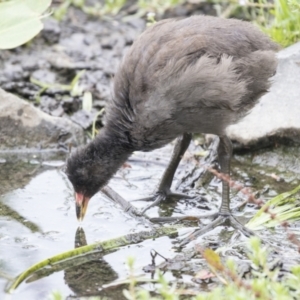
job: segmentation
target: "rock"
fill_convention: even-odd
[[[59,46],[51,48],[51,51],[46,51],[42,54],[44,59],[46,59],[51,66],[52,68],[60,70],[63,69],[75,69],[75,64],[72,59],[71,57],[70,57],[65,53],[63,48]]]
[[[15,65],[10,63],[6,63],[0,73],[0,83],[15,81],[21,80],[27,77],[28,77],[28,72],[27,74],[23,74],[25,73],[20,65]]]
[[[278,54],[279,63],[277,73],[274,78],[274,82],[269,92],[261,98],[259,103],[253,109],[249,115],[248,115],[237,124],[228,127],[227,133],[230,138],[243,146],[251,146],[259,144],[268,144],[273,141],[284,140],[288,139],[300,144],[300,87],[299,83],[300,73],[300,42],[285,49],[281,50]]]
[[[52,98],[45,96],[41,99],[41,103],[43,101],[45,104],[45,106],[41,105],[40,106],[39,108],[45,113],[55,117],[60,117],[64,116],[64,109],[61,104],[60,102],[56,101],[55,102]],[[48,99],[50,101],[47,103],[47,100],[45,102],[45,98]],[[54,102],[54,105],[51,105],[51,102]],[[50,105],[48,107],[47,104]]]
[[[87,34],[89,33],[83,33],[77,32],[72,34],[72,35],[61,40],[60,43],[64,48],[65,53],[77,61],[86,61],[92,59],[96,56],[101,54],[102,48],[101,50],[101,45],[97,42],[94,36]]]
[[[15,150],[23,150],[28,152],[46,149],[49,150],[68,150],[69,145],[78,146],[84,142],[84,134],[81,128],[66,118],[52,117],[36,108],[34,106],[12,94],[8,93],[1,89],[0,90],[0,151]]]
[[[146,21],[144,19],[140,18],[132,17],[128,17],[130,18],[126,18],[126,23],[130,25],[134,28],[139,30],[140,31],[144,30],[146,26]]]
[[[60,37],[61,30],[59,24],[57,20],[53,18],[45,18],[44,23],[44,28],[41,33],[43,37],[48,43],[53,44],[58,42]]]
[[[36,80],[46,84],[54,84],[56,81],[56,74],[50,70],[48,69],[37,69],[36,71],[32,72],[31,77]]]
[[[58,102],[54,99],[48,96],[43,96],[41,97],[40,98],[40,109],[44,112],[50,115],[52,110],[55,110],[58,106]]]
[[[62,106],[63,108],[66,113],[72,113],[78,110],[81,104],[81,101],[76,100],[76,98],[72,98],[71,96],[65,95],[61,97]]]
[[[21,67],[22,65],[23,70],[33,72],[31,71],[42,69],[50,68],[50,65],[47,60],[43,58],[36,55],[36,53],[34,53],[34,56],[31,52],[30,54],[25,54],[21,56],[19,56]]]
[[[4,83],[1,85],[0,86],[5,90],[9,92],[17,93],[27,99],[30,100],[34,99],[39,89],[39,87],[29,82],[22,81],[18,82],[11,81],[11,82]]]
[[[95,119],[97,113],[98,112],[94,110],[90,112],[84,110],[80,110],[73,114],[73,115],[71,118],[72,121],[77,124],[81,126],[82,128],[87,129],[92,125]]]

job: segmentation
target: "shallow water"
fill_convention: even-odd
[[[75,207],[72,188],[63,171],[64,157],[47,160],[37,157],[28,157],[13,163],[0,157],[0,183],[0,299],[11,297],[3,292],[9,280],[37,262],[57,254],[74,248],[76,231],[79,225],[75,216]],[[216,282],[196,284],[190,281],[196,273],[203,268],[203,261],[198,255],[186,260],[178,258],[178,253],[173,244],[176,238],[162,237],[155,240],[147,240],[141,243],[124,247],[103,256],[99,254],[89,254],[80,265],[75,265],[29,283],[22,283],[13,295],[11,299],[46,299],[52,291],[59,290],[65,298],[69,296],[73,298],[86,295],[98,295],[107,296],[113,299],[122,299],[122,290],[125,286],[101,290],[101,285],[127,278],[128,272],[125,262],[127,257],[134,256],[136,260],[135,266],[136,272],[150,278],[151,274],[145,274],[142,269],[151,264],[150,250],[154,249],[167,258],[177,257],[166,269],[166,275],[168,279],[191,284],[196,290],[206,290],[211,288]],[[300,170],[299,162],[296,158],[300,148],[287,148],[283,146],[276,149],[266,149],[243,155],[234,155],[232,173],[234,178],[258,191],[263,199],[270,199],[278,193],[289,190],[300,184],[299,178]],[[148,153],[135,153],[126,167],[122,168],[110,182],[110,186],[128,201],[149,196],[153,192],[168,161],[172,147],[170,145],[162,149]],[[85,237],[88,244],[150,229],[149,226],[123,212],[119,207],[99,192],[90,202],[85,220],[81,225],[85,233]],[[207,187],[196,190],[185,186],[187,193],[205,197],[203,201],[189,200],[174,201],[149,210],[148,216],[167,215],[198,214],[216,209],[219,205],[221,186],[219,180],[213,178]],[[221,226],[198,240],[199,244],[215,248],[223,245],[222,255],[237,259],[244,258],[242,247],[247,239]],[[295,247],[291,245],[282,229],[278,228],[273,232],[265,230],[258,234],[279,251],[278,257],[289,265],[300,262]],[[176,175],[174,186],[180,182],[195,165],[194,153],[200,152],[200,148],[192,145],[184,158]],[[240,212],[234,212],[243,221],[252,216],[255,210],[254,205],[248,205]],[[243,202],[245,196],[232,192],[232,206],[234,207]],[[145,284],[144,289],[155,290],[155,284]],[[131,202],[138,207],[144,207],[148,203],[142,202]],[[299,224],[293,224],[293,231],[299,231]],[[164,263],[163,258],[157,257],[156,264]],[[193,250],[193,242],[184,249]],[[274,180],[274,173],[282,179]],[[182,232],[190,232],[192,229],[183,229]],[[184,256],[188,257],[188,252],[183,251]]]

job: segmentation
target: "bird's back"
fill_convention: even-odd
[[[149,143],[163,138],[164,133],[170,127],[169,136],[165,134],[166,139],[174,137],[183,131],[220,133],[227,125],[235,121],[252,107],[256,101],[270,87],[269,79],[276,71],[276,60],[274,52],[278,49],[277,45],[250,23],[232,19],[226,19],[204,16],[195,16],[181,20],[172,19],[161,21],[147,29],[135,42],[126,55],[114,79],[114,98],[110,110],[112,118],[121,113],[123,118],[122,122],[129,128],[138,125],[135,131],[136,138],[140,139],[143,135],[153,135],[153,139],[149,139]]]

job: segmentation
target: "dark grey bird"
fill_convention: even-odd
[[[252,24],[238,20],[204,16],[194,16],[183,19],[169,19],[161,21],[147,28],[133,44],[125,56],[114,78],[113,96],[107,111],[106,125],[91,143],[76,152],[68,159],[66,172],[75,189],[77,217],[81,220],[85,214],[88,202],[110,179],[134,151],[149,151],[164,146],[178,137],[170,163],[165,172],[153,200],[155,204],[173,194],[170,189],[175,171],[192,138],[192,133],[211,133],[219,136],[218,156],[221,172],[229,176],[232,145],[230,140],[226,135],[226,127],[237,122],[247,114],[263,94],[267,92],[271,84],[270,79],[276,72],[277,62],[275,52],[279,49],[277,45]],[[214,221],[202,232],[226,222],[246,234],[251,233],[233,217],[230,212],[229,183],[222,181],[222,201],[220,209]]]

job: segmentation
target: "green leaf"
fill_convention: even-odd
[[[84,91],[82,102],[82,109],[88,112],[91,112],[92,108],[93,101],[91,92],[87,91],[85,93]]]
[[[205,249],[203,253],[203,256],[209,265],[213,267],[218,270],[222,270],[223,269],[223,265],[222,265],[220,256],[215,252],[211,249]]]
[[[295,221],[300,219],[300,207],[297,207],[297,203],[295,198],[290,198],[294,195],[300,191],[300,185],[291,191],[286,192],[278,195],[265,203],[261,208],[251,219],[246,225],[250,229],[255,230],[259,230],[265,227],[274,227],[280,224],[280,222],[287,221]],[[276,215],[276,219],[272,220],[270,213],[265,212],[267,207],[269,207],[271,212]]]
[[[77,73],[75,77],[73,79],[70,85],[71,89],[71,96],[81,96],[83,92],[83,88],[79,85],[79,79],[84,75],[85,71],[86,70],[81,70],[81,71]]]
[[[51,2],[50,0],[41,0],[37,1],[29,0],[14,0],[0,3],[0,49],[11,49],[21,45],[25,43],[31,39],[36,35],[43,29],[43,25],[41,21],[41,13],[45,11],[49,6]]]
[[[16,0],[12,2],[22,2],[27,6],[33,11],[38,14],[42,14],[43,13],[47,10],[50,5],[52,1],[50,0],[21,0],[23,1]]]
[[[123,295],[124,295],[126,299],[131,300],[133,300],[134,299],[128,290],[123,290]]]

